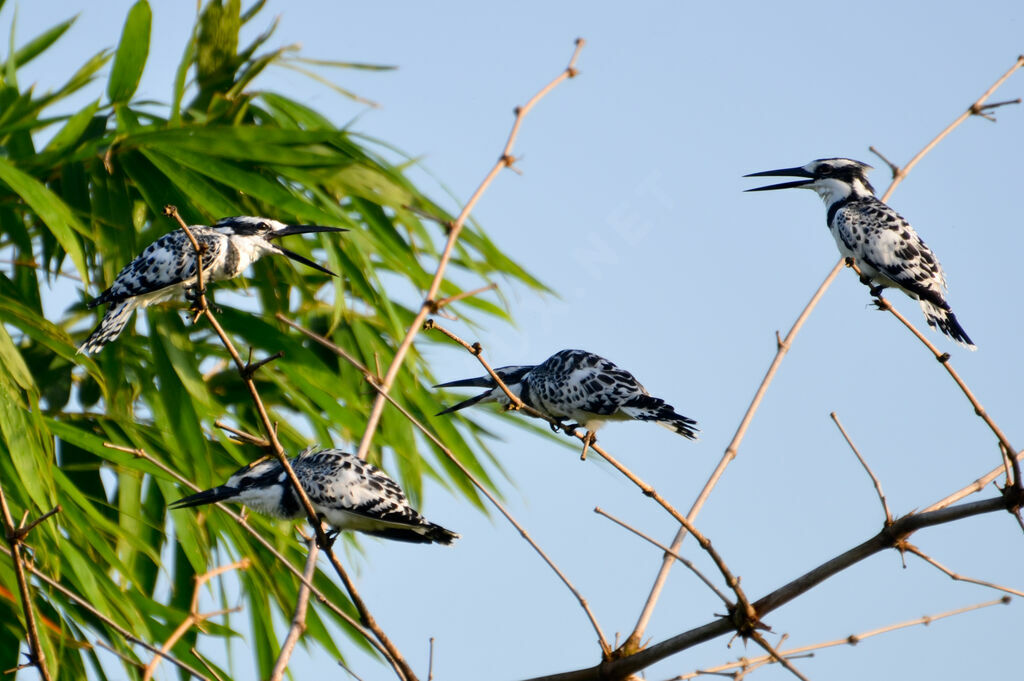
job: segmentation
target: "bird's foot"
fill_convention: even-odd
[[[880,285],[876,285],[872,286],[869,283],[869,289],[870,295],[876,298],[880,298],[883,290],[885,289],[885,286]]]

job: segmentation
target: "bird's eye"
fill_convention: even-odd
[[[818,166],[816,170],[820,174],[829,174],[834,170],[832,166],[828,164],[823,164]]]
[[[259,228],[263,230],[271,230],[271,225],[267,222],[260,222],[259,224]]]

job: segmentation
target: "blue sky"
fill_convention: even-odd
[[[934,3],[635,3],[288,3],[271,1],[252,31],[281,15],[273,46],[301,43],[304,56],[397,65],[392,73],[341,72],[338,83],[382,104],[368,110],[288,71],[269,72],[256,86],[281,91],[414,155],[459,198],[467,198],[501,151],[515,107],[564,67],[577,35],[587,39],[577,78],[559,87],[527,119],[517,146],[519,171],[500,176],[474,213],[499,245],[559,293],[557,298],[506,288],[516,325],[474,334],[455,321],[448,326],[482,342],[493,364],[535,363],[561,348],[580,347],[605,355],[701,424],[697,444],[647,424],[615,424],[601,431],[601,444],[679,506],[687,508],[719,459],[774,352],[774,332],[786,330],[839,255],[824,225],[824,206],[811,192],[741,193],[756,184],[742,174],[843,155],[876,165],[871,181],[883,191],[888,172],[867,146],[902,164],[987,88],[1023,51],[1024,8],[1018,2]],[[869,481],[827,416],[836,411],[879,477],[895,514],[926,506],[998,464],[994,439],[926,350],[889,316],[872,311],[866,289],[844,270],[800,334],[734,462],[697,521],[755,598],[876,533],[882,516]],[[423,512],[464,535],[453,550],[365,541],[358,583],[379,622],[425,677],[429,636],[434,638],[436,679],[516,678],[586,666],[598,661],[593,633],[572,597],[506,523],[481,516],[437,488],[428,488]],[[921,163],[890,200],[937,253],[946,270],[953,309],[980,349],[972,354],[930,332],[1012,440],[1022,441],[1020,336],[1024,333],[1017,270],[1024,244],[1019,207],[1024,110],[1009,106],[997,112],[998,123],[970,119]],[[660,562],[660,553],[592,512],[596,504],[666,542],[676,531],[670,518],[607,466],[505,426],[505,414],[486,417],[506,439],[495,450],[516,484],[506,489],[514,513],[589,599],[606,633],[629,633]],[[766,619],[792,645],[814,643],[999,596],[997,592],[953,581],[919,560],[889,552],[870,558]],[[1020,603],[999,607],[825,652],[797,664],[811,678],[980,678],[1005,674],[1006,652],[1019,646]],[[911,541],[958,573],[1019,587],[1024,543],[1012,517],[993,515],[919,533]],[[28,72],[41,88],[102,45],[115,45],[129,1],[19,3],[18,34],[24,40],[72,13],[82,16],[57,49]],[[154,36],[140,97],[166,102],[192,19],[193,3],[154,3]],[[722,607],[696,579],[676,569],[647,633],[654,642],[710,620]],[[648,669],[647,679],[664,679],[758,651],[718,639]],[[430,352],[437,375],[452,379],[481,373],[474,359],[456,347]],[[386,678],[387,670],[355,654],[350,665],[365,679]],[[333,667],[300,651],[293,666],[297,676]],[[925,328],[917,304],[898,294],[889,297],[917,326]],[[1018,73],[993,99],[1021,97],[1024,75]],[[710,563],[688,542],[685,553],[710,573]],[[759,679],[792,678],[782,669],[762,669]],[[238,647],[239,679],[250,663]],[[13,7],[5,7],[0,24],[10,26]]]

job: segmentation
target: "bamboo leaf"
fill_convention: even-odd
[[[107,93],[109,100],[115,104],[125,102],[135,93],[141,78],[148,55],[152,14],[147,0],[138,0],[131,8],[125,21],[108,84]]]

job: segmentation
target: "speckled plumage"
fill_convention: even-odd
[[[495,372],[515,395],[527,405],[560,421],[567,419],[593,432],[607,421],[630,420],[653,421],[690,439],[696,439],[696,421],[679,414],[661,398],[652,397],[633,375],[608,360],[587,351],[570,349],[557,352],[539,365],[511,366],[497,368]],[[457,387],[472,386],[489,388],[486,392],[455,405],[440,413],[449,413],[477,403],[496,402],[502,405],[510,403],[508,398],[489,375],[445,383],[434,387]]]
[[[352,530],[405,542],[452,544],[460,535],[428,521],[412,508],[400,486],[381,470],[351,454],[335,449],[316,450],[312,448],[289,460],[290,464],[315,510],[327,524],[338,530]],[[267,459],[238,470],[222,485],[175,501],[169,506],[176,509],[223,501],[241,503],[258,512],[284,519],[304,518],[305,513],[282,465],[275,459]]]
[[[871,166],[851,159],[832,158],[816,160],[802,167],[755,173],[748,176],[795,176],[807,179],[759,188],[750,191],[790,188],[805,188],[815,190],[827,205],[827,223],[841,254],[855,259],[867,283],[875,282],[874,293],[885,287],[895,287],[918,301],[928,324],[962,345],[974,349],[974,344],[961,326],[945,298],[947,288],[944,273],[937,258],[906,220],[893,209],[875,197],[866,174]]]
[[[189,297],[197,282],[195,249],[183,230],[177,230],[164,235],[151,244],[119,273],[110,287],[86,305],[90,308],[106,303],[109,307],[100,324],[79,348],[79,353],[94,354],[121,334],[135,309],[172,299],[183,293]],[[204,284],[236,277],[262,256],[272,253],[279,253],[332,275],[329,270],[275,244],[270,240],[289,234],[345,230],[339,228],[310,225],[291,226],[265,218],[243,216],[223,219],[212,226],[194,225],[189,228],[204,251],[202,259]]]

